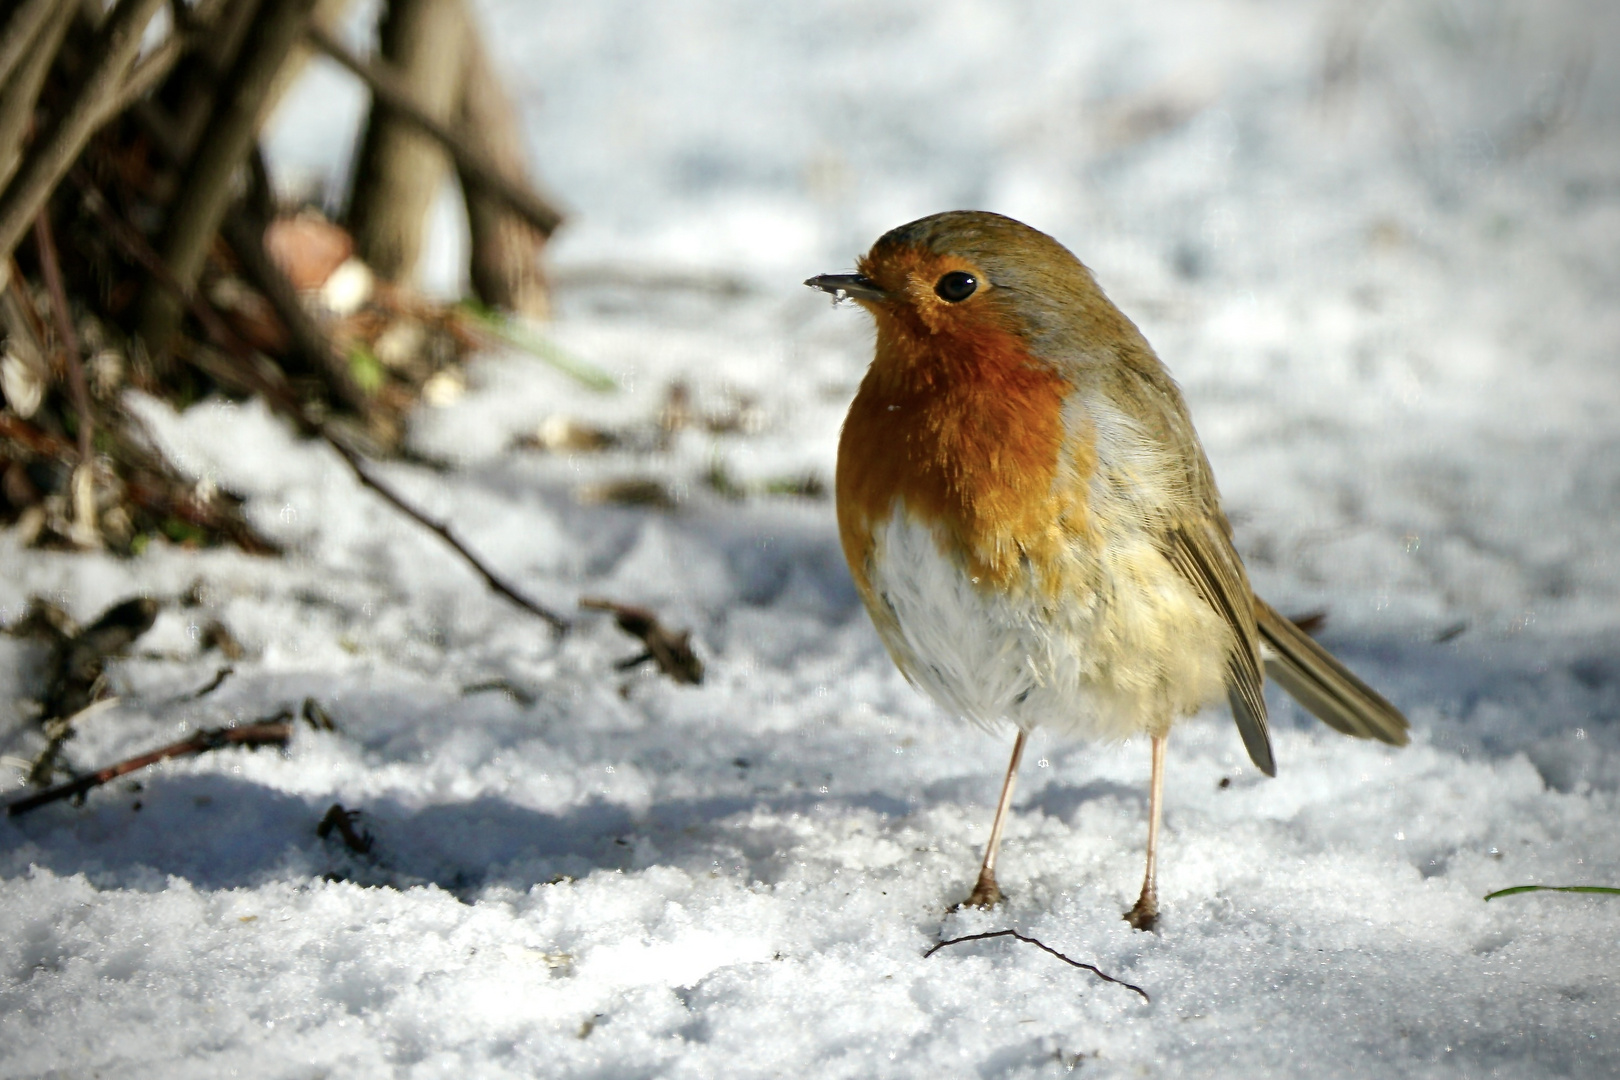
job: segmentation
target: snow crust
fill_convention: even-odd
[[[695,633],[710,675],[697,689],[613,669],[636,646],[595,615],[560,642],[256,405],[139,406],[188,469],[246,495],[254,521],[291,548],[282,561],[154,546],[136,561],[22,550],[0,535],[0,605],[8,622],[38,593],[87,618],[134,591],[176,602],[112,678],[121,703],[85,722],[68,759],[91,769],[192,731],[320,701],[338,730],[298,729],[288,753],[231,751],[171,763],[0,826],[0,1076],[484,1077],[1609,1076],[1620,1074],[1616,900],[1548,893],[1481,902],[1485,891],[1526,882],[1620,884],[1620,427],[1620,89],[1617,8],[1601,3],[972,2],[503,2],[480,5],[497,61],[521,99],[538,170],[575,214],[555,246],[558,345],[615,373],[623,391],[593,395],[525,355],[489,355],[464,399],[420,416],[413,445],[456,469],[387,465],[386,476],[536,599],[569,611],[583,594],[646,604]],[[1182,380],[1258,588],[1285,612],[1329,611],[1324,641],[1413,718],[1414,744],[1400,751],[1339,737],[1273,694],[1278,779],[1254,772],[1224,711],[1190,721],[1171,738],[1158,935],[1120,921],[1140,882],[1147,746],[1032,741],[1001,860],[1004,908],[949,914],[970,886],[1010,741],[948,721],[894,672],[847,581],[827,500],[721,497],[703,479],[718,465],[740,484],[831,472],[837,428],[870,348],[866,319],[798,286],[811,273],[844,270],[881,231],[921,214],[966,205],[1007,212],[1051,232],[1085,259]],[[285,184],[330,184],[361,103],[337,74],[316,64],[272,130],[272,163]],[[542,453],[509,447],[552,415],[644,432],[677,378],[702,412],[750,411],[739,432],[682,431],[667,452]],[[37,647],[0,638],[0,750],[16,758],[38,749],[21,702],[41,685]],[[1013,927],[1149,991],[1152,1004],[1006,938],[922,953],[942,937]],[[679,500],[671,511],[590,504],[579,493],[630,476],[659,478]],[[224,620],[249,651],[217,692],[193,699],[223,661],[196,643],[209,618]],[[332,802],[360,811],[377,844],[363,857],[314,835]],[[455,222],[449,222],[423,276],[453,282]]]

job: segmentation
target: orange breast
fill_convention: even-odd
[[[986,322],[939,335],[879,310],[877,355],[852,405],[841,436],[836,479],[837,505],[842,545],[859,589],[870,600],[869,562],[875,528],[890,517],[898,501],[914,519],[931,524],[942,548],[981,589],[1005,589],[1028,579],[1028,563],[1037,569],[1055,559],[1061,547],[1087,531],[1085,486],[1096,464],[1088,441],[1065,432],[1063,407],[1069,384],[1049,368],[1029,359],[1017,335]]]

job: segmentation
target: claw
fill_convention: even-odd
[[[965,908],[978,908],[988,910],[1000,904],[1004,898],[993,874],[981,874],[970,896],[950,910],[959,911]]]

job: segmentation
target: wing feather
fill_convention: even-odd
[[[1253,598],[1260,634],[1276,656],[1266,658],[1266,672],[1313,714],[1335,729],[1355,737],[1375,739],[1398,746],[1408,743],[1408,723],[1403,714],[1289,620],[1258,597]]]
[[[1233,717],[1251,761],[1267,776],[1275,776],[1275,763],[1270,742],[1252,594],[1240,562],[1225,530],[1207,521],[1172,528],[1167,535],[1167,557],[1173,566],[1233,630],[1234,645],[1227,659],[1227,690]]]

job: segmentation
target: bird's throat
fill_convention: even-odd
[[[887,520],[899,503],[912,518],[932,526],[945,554],[957,559],[977,585],[1003,589],[1028,576],[1028,564],[1049,556],[1071,528],[1084,527],[1084,484],[1074,484],[1073,451],[1063,419],[1068,384],[1047,366],[1031,358],[1017,336],[990,325],[959,334],[919,334],[880,317],[877,354],[851,408],[840,442],[837,493],[841,538],[858,585],[867,592],[866,570],[875,524]]]

